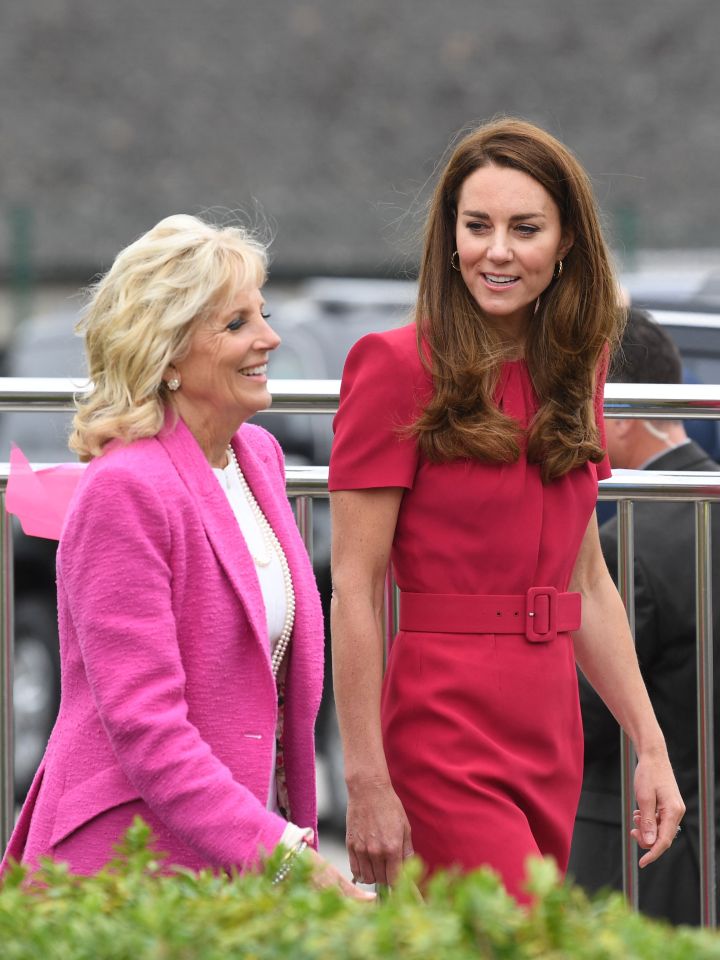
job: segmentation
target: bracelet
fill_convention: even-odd
[[[298,857],[301,855],[308,846],[307,839],[303,838],[285,854],[275,875],[272,881],[272,885],[277,885],[286,879]]]

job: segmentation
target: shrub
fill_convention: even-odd
[[[274,887],[270,881],[280,855],[269,858],[265,873],[232,878],[181,870],[164,876],[159,857],[149,848],[149,829],[139,820],[127,833],[116,859],[95,877],[83,878],[71,875],[65,866],[47,861],[31,881],[20,866],[8,873],[0,894],[0,956],[5,960],[213,960],[291,958],[295,960],[363,960],[392,957],[401,960],[468,960],[480,957],[502,960],[690,960],[720,959],[720,937],[708,931],[670,928],[631,912],[617,893],[589,900],[579,889],[560,883],[551,861],[536,861],[531,868],[531,887],[538,901],[530,911],[517,906],[491,872],[482,870],[463,877],[443,873],[432,879],[423,902],[415,885],[420,865],[410,862],[393,894],[372,906],[346,900],[334,890],[317,891],[308,882],[307,867],[299,862],[286,882]]]

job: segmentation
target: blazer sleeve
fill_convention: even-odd
[[[244,786],[234,779],[229,769],[216,757],[188,717],[184,673],[173,610],[172,573],[170,563],[173,540],[167,505],[151,482],[129,469],[98,472],[84,488],[65,530],[58,560],[58,589],[64,591],[94,702],[121,769],[146,803],[180,839],[198,851],[208,863],[228,869],[254,866],[263,851],[270,852],[281,839],[286,821],[270,811]]]

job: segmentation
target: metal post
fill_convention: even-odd
[[[14,754],[13,731],[13,671],[14,649],[13,600],[13,560],[11,518],[5,511],[5,489],[0,491],[0,854],[6,849],[14,822]]]
[[[398,629],[399,618],[400,591],[395,583],[391,565],[389,565],[386,575],[385,588],[384,617],[383,621],[384,631],[384,662],[386,665],[392,641]]]
[[[311,565],[313,561],[313,504],[311,496],[302,495],[295,498],[295,512],[296,522],[310,559]]]
[[[711,558],[711,511],[709,501],[697,501],[695,507],[696,533],[696,602],[698,746],[699,836],[699,858],[701,901],[701,922],[703,926],[717,927],[716,818],[713,695],[713,639]]]
[[[622,845],[623,890],[627,900],[634,909],[638,909],[638,863],[634,839],[629,835],[633,825],[634,795],[634,773],[637,760],[634,747],[624,730],[621,734]],[[626,610],[631,632],[634,640],[635,634],[634,575],[633,501],[625,500],[618,500],[618,588]]]

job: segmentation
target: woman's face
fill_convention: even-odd
[[[490,165],[476,169],[462,184],[457,204],[456,239],[460,272],[472,296],[491,322],[496,322],[513,339],[522,340],[538,297],[550,285],[556,262],[564,257],[572,245],[572,238],[563,232],[558,208],[550,195],[540,183],[524,172],[511,168]]]
[[[211,430],[214,424],[220,433],[232,432],[239,424],[270,405],[271,397],[267,387],[267,365],[269,354],[280,344],[280,338],[268,324],[261,292],[257,287],[236,290],[230,306],[197,321],[187,354],[166,372],[165,379],[170,379],[176,372],[181,382],[180,389],[171,396],[185,422],[204,424]]]

